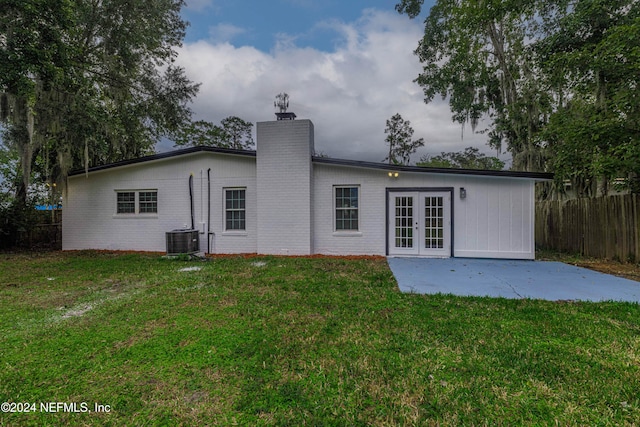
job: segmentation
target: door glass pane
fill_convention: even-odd
[[[413,212],[412,208],[413,204],[413,197],[409,196],[396,196],[395,203],[396,208],[395,211],[396,215],[395,222],[395,248],[413,248]]]
[[[445,199],[441,196],[430,197],[426,195],[425,200],[424,227],[425,225],[424,249],[442,249],[444,246],[444,212],[442,207]]]

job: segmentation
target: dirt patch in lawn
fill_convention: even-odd
[[[640,282],[640,265],[629,263],[621,263],[613,261],[601,260],[584,260],[573,263],[574,265],[617,276]]]
[[[576,266],[586,268],[604,273],[613,275],[640,282],[640,264],[628,263],[622,263],[617,261],[602,259],[588,258],[577,255],[573,255],[550,251],[538,251],[535,259],[551,261],[557,261]]]

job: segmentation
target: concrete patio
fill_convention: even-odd
[[[408,292],[424,294],[451,294],[459,296],[483,296],[509,298],[525,298],[549,300],[612,301],[640,302],[640,282],[630,280],[558,262],[486,259],[456,258],[439,259],[435,258],[411,258],[389,257],[388,262],[402,292]]]

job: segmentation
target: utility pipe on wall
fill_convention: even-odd
[[[210,253],[210,245],[211,235],[214,234],[210,232],[211,210],[211,187],[210,174],[211,168],[209,168],[207,172],[208,188],[208,210],[206,230],[207,232],[207,253]]]
[[[191,230],[195,230],[194,211],[193,188],[193,174],[190,174],[189,181],[189,187],[190,203],[191,223]]]

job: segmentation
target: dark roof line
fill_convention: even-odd
[[[205,146],[197,146],[147,156],[101,165],[89,168],[87,172],[93,172],[98,171],[145,162],[166,159],[192,153],[205,152],[253,157],[257,156],[255,150],[243,150]],[[82,169],[83,170],[76,170],[69,173],[69,176],[84,174],[86,170]]]
[[[528,172],[497,170],[467,169],[443,168],[396,165],[381,163],[320,157],[312,157],[313,162],[318,163],[334,165],[358,167],[385,170],[397,172],[441,173],[442,174],[472,175],[477,176],[492,176],[507,177],[526,178],[542,180],[551,180],[555,176],[551,173],[537,172]]]
[[[553,173],[531,172],[504,171],[469,169],[437,168],[428,167],[393,165],[390,164],[313,156],[312,160],[314,163],[375,169],[402,172],[435,173],[465,175],[506,177],[525,178],[543,180],[549,180],[553,179]],[[88,172],[93,172],[140,163],[171,158],[193,153],[204,152],[252,157],[256,157],[256,150],[243,150],[205,146],[197,146],[122,161],[88,168]],[[85,170],[77,170],[71,172],[69,176],[85,174]]]

